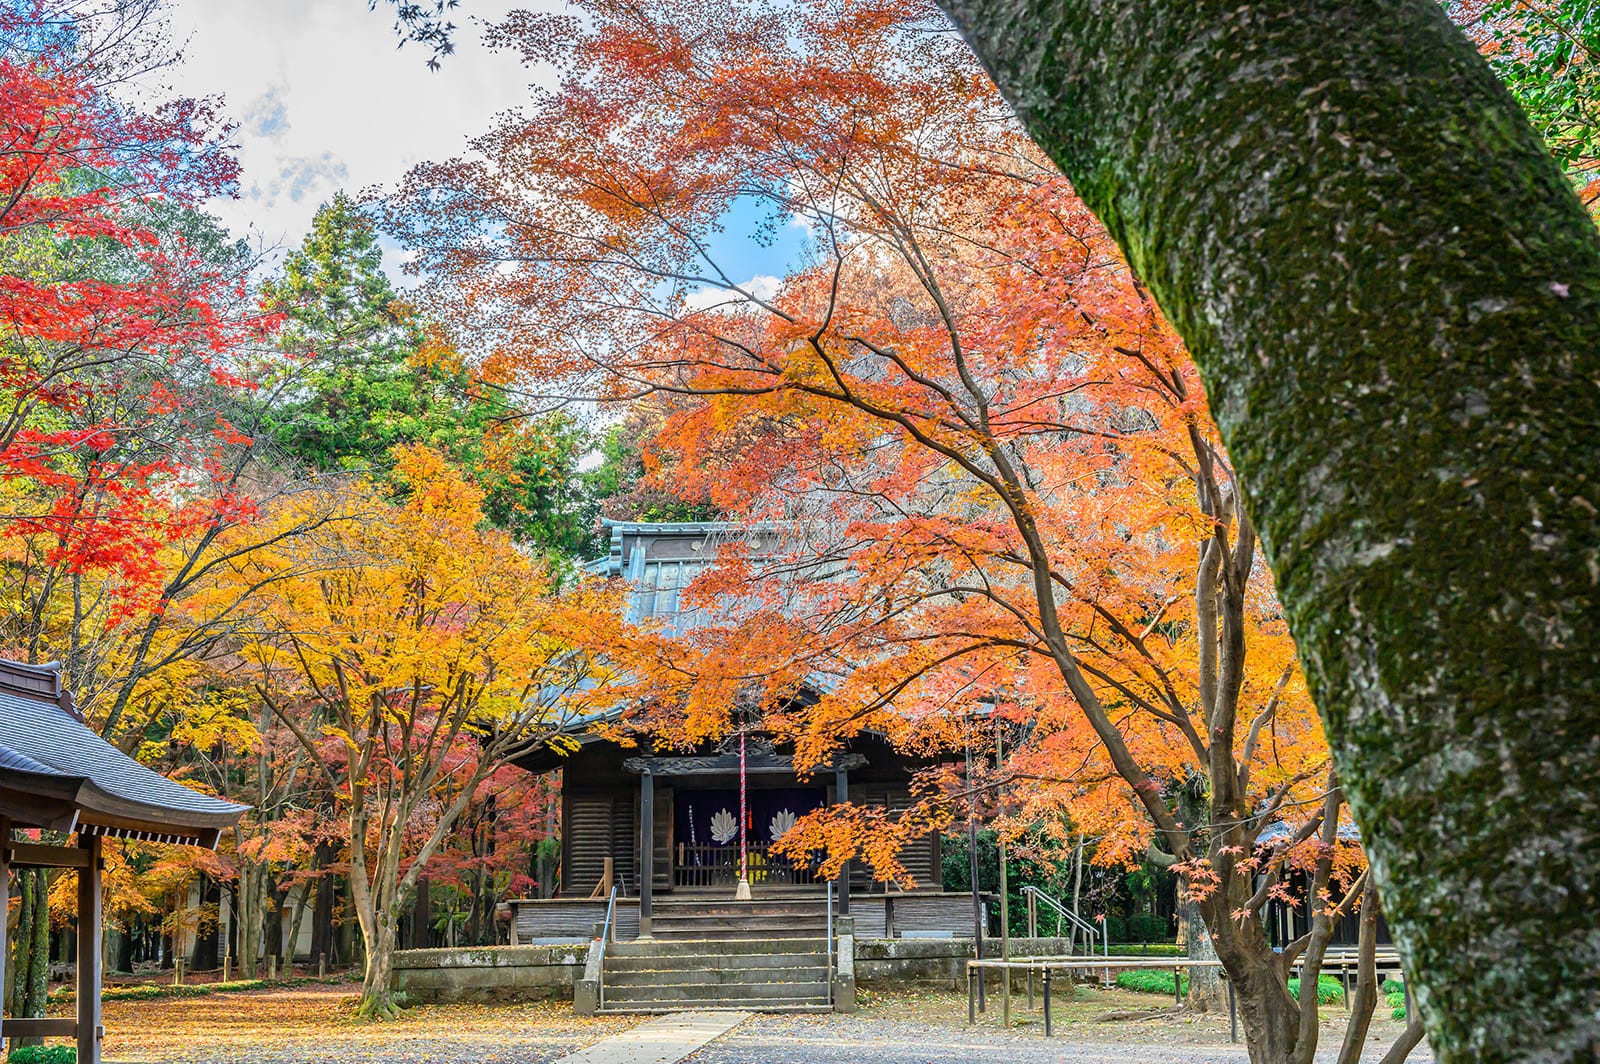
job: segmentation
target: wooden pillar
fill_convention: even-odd
[[[411,948],[422,949],[431,947],[431,882],[428,876],[421,876],[417,882],[413,904]],[[293,944],[290,945],[291,955],[293,950]]]
[[[79,835],[79,846],[87,851],[86,867],[78,871],[77,984],[76,993],[77,1025],[77,1064],[100,1064],[101,1029],[101,942],[103,922],[102,877],[102,840],[99,835]]]
[[[0,817],[0,898],[9,899],[10,881],[9,853],[11,842],[11,825],[8,818]],[[9,961],[9,949],[7,921],[4,916],[5,910],[0,908],[0,1016],[3,1018],[6,980]],[[0,1018],[0,1039],[4,1038],[4,1019]]]
[[[850,913],[850,888],[851,862],[847,859],[841,868],[836,889],[838,896],[838,914],[847,917]],[[848,770],[841,767],[835,771],[835,802],[841,804],[848,801]]]
[[[640,938],[651,939],[653,878],[654,874],[654,791],[653,774],[647,768],[641,775],[641,815],[639,869],[639,890]]]

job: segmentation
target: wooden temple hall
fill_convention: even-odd
[[[514,901],[513,942],[525,944],[589,939],[616,888],[616,933],[619,938],[719,938],[770,928],[779,913],[805,923],[822,919],[828,887],[811,864],[774,853],[773,844],[800,816],[844,799],[896,809],[910,806],[912,776],[920,766],[877,736],[863,735],[826,765],[805,776],[797,774],[791,754],[755,733],[739,735],[689,753],[653,753],[646,742],[628,749],[579,726],[566,750],[546,749],[521,763],[530,772],[561,772],[561,870],[554,898]],[[763,532],[720,523],[610,523],[611,553],[590,569],[629,581],[631,620],[653,619],[680,633],[703,619],[679,602],[681,590],[715,560],[722,538],[738,535],[759,554]],[[919,887],[907,892],[875,879],[856,861],[833,885],[835,914],[850,915],[861,938],[971,935],[971,895],[942,893],[939,837],[930,835],[901,856]],[[751,899],[741,906],[735,897],[743,864]],[[741,838],[741,781],[745,813]]]
[[[0,882],[8,883],[12,867],[68,868],[77,872],[76,1015],[62,1018],[0,1018],[0,1038],[51,1037],[76,1039],[78,1064],[98,1064],[103,1030],[101,1022],[102,943],[103,939],[102,846],[106,838],[125,838],[214,847],[222,830],[232,826],[247,808],[198,793],[145,768],[104,741],[77,714],[55,666],[31,666],[0,659],[0,871]],[[13,829],[33,828],[70,836],[68,845],[13,842]],[[0,920],[0,985],[8,955],[4,922]]]

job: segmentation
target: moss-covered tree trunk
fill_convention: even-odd
[[[1277,575],[1280,589],[1435,1050],[1441,1060],[1589,1060],[1600,1043],[1600,392],[1600,238],[1563,176],[1503,88],[1433,0],[945,0],[1025,122],[1108,226],[1194,353]]]

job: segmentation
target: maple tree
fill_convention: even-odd
[[[680,395],[655,442],[676,456],[670,483],[728,513],[790,529],[752,561],[734,545],[691,594],[746,605],[629,667],[650,680],[634,725],[686,745],[727,732],[748,705],[810,765],[867,727],[924,753],[990,742],[973,724],[980,702],[1024,740],[1007,759],[1008,831],[1050,820],[1105,834],[1103,860],[1137,860],[1151,844],[1184,878],[1239,995],[1254,1059],[1310,1059],[1316,1048],[1315,1002],[1293,1003],[1286,982],[1295,959],[1315,978],[1332,915],[1279,955],[1256,917],[1291,859],[1313,868],[1319,896],[1339,876],[1359,896],[1358,870],[1334,855],[1342,798],[1227,456],[1214,435],[1195,370],[1098,223],[1020,131],[942,17],[924,4],[813,2],[795,7],[587,4],[583,22],[520,14],[496,31],[501,42],[562,71],[560,86],[474,143],[479,158],[418,167],[388,219],[413,247],[463,345],[489,351],[481,371],[529,392],[607,400]],[[895,879],[901,846],[958,815],[960,782],[950,777],[909,813],[846,805],[806,819],[783,842],[794,855],[825,848],[824,876],[856,856]],[[731,275],[719,259],[719,231],[734,208],[751,204],[775,226],[796,220],[813,234],[807,259],[774,292]],[[1260,831],[1294,809],[1294,829],[1283,843],[1258,849]],[[1201,799],[1186,809],[1168,790],[1193,779]]]
[[[548,571],[514,548],[506,534],[483,528],[482,493],[437,453],[417,446],[397,450],[392,485],[365,480],[341,501],[341,518],[298,540],[292,552],[254,551],[239,562],[232,579],[255,586],[281,566],[294,570],[258,599],[260,626],[242,646],[260,702],[288,729],[345,817],[351,897],[365,945],[364,1015],[393,1015],[391,977],[400,921],[427,863],[446,841],[487,780],[510,761],[552,739],[572,709],[568,701],[600,696],[586,646],[606,632],[599,618],[615,612],[605,591],[594,589],[554,599]],[[300,522],[292,504],[268,520]]]
[[[0,381],[0,631],[8,653],[32,663],[56,657],[92,721],[125,750],[140,748],[146,729],[122,718],[129,701],[167,685],[156,674],[195,651],[197,626],[173,635],[170,608],[202,566],[196,555],[251,508],[240,477],[249,442],[228,419],[253,342],[270,324],[247,291],[249,257],[196,208],[233,187],[237,173],[216,100],[150,100],[126,87],[161,70],[173,57],[156,4],[87,5],[29,0],[0,10]],[[44,873],[19,874],[35,932],[16,941],[19,1014],[39,1013],[48,958]],[[114,924],[153,914],[149,892],[175,890],[171,861],[140,861],[161,875],[123,875],[128,865],[114,853],[110,910]],[[68,889],[70,877],[56,877],[52,893]]]
[[[1596,109],[1600,77],[1600,18],[1586,0],[1447,0],[1444,7],[1478,46],[1496,75],[1507,85],[1566,172],[1592,213],[1600,201],[1600,117]]]

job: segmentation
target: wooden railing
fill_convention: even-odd
[[[733,886],[738,882],[740,870],[740,850],[739,846],[691,845],[680,843],[675,854],[673,885],[681,887],[696,887]],[[819,884],[824,881],[808,865],[793,863],[790,859],[770,852],[766,844],[750,844],[748,851],[748,872],[751,885],[804,884]]]

